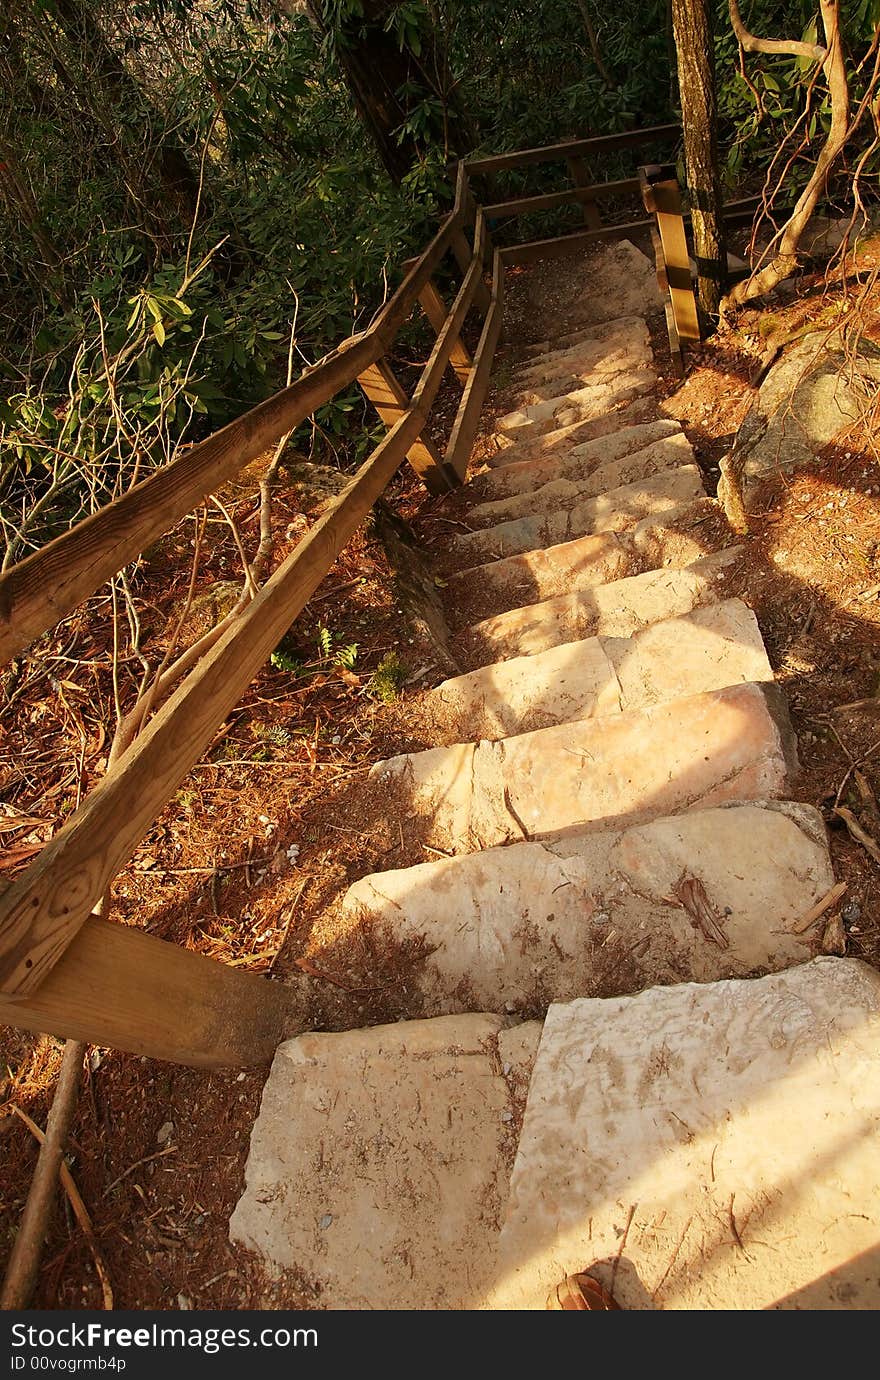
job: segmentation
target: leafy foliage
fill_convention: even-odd
[[[450,192],[445,167],[452,127],[474,148],[501,149],[665,120],[675,111],[665,0],[623,0],[614,8],[586,0],[538,0],[527,6],[500,0],[314,0],[290,14],[274,0],[134,0],[12,0],[0,22],[0,263],[0,490],[7,561],[19,557],[189,443],[267,395],[282,383],[292,334],[294,362],[311,362],[370,319],[397,264],[422,244]],[[788,176],[793,194],[807,175],[811,143],[820,139],[831,114],[809,63],[789,58],[748,59],[743,79],[724,1],[718,0],[717,60],[727,177],[738,184],[764,173],[791,127],[807,139]],[[362,40],[369,23],[378,23],[410,65],[396,139],[414,152],[400,187],[390,183],[349,88],[344,52]],[[354,394],[333,400],[297,440],[345,465],[367,445],[362,401]],[[844,11],[855,102],[866,89],[871,64],[863,60],[880,18],[880,0],[846,0]],[[758,33],[814,36],[817,12],[810,0],[754,0],[746,19]],[[526,169],[505,179],[510,191],[527,190],[548,172]]]

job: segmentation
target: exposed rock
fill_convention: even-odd
[[[739,496],[746,513],[752,509],[760,485],[773,475],[790,473],[813,466],[822,449],[863,415],[872,385],[880,381],[880,354],[868,341],[854,359],[847,358],[839,333],[827,339],[817,331],[795,344],[769,372],[760,389],[754,405],[742,423],[731,453],[722,460],[718,494],[735,529],[742,530],[743,519]]]
[[[540,1032],[538,1022],[512,1027],[500,1016],[475,1014],[329,1034],[306,1034],[279,1046],[264,1092],[246,1169],[246,1189],[231,1219],[230,1237],[256,1251],[270,1266],[306,1271],[323,1307],[333,1310],[432,1310],[469,1307],[487,1284],[505,1200],[519,1114],[519,1090],[527,1084]]]
[[[591,1269],[627,1310],[872,1309],[880,1308],[880,1199],[877,1192],[876,1149],[880,1126],[880,979],[868,966],[852,960],[823,958],[758,980],[656,988],[636,996],[551,1006],[535,1064],[501,1240],[498,1282],[487,1303],[495,1309],[543,1310],[549,1288],[572,1271]]]
[[[450,637],[432,563],[406,523],[383,503],[378,503],[375,510],[375,526],[394,576],[395,592],[412,631],[421,644],[420,655],[432,663],[443,675],[457,674],[461,668],[450,646]]]

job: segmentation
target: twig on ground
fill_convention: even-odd
[[[793,924],[788,928],[791,933],[799,934],[804,932],[817,922],[844,894],[847,889],[846,881],[841,881],[831,888]]]

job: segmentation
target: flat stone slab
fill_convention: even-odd
[[[642,706],[739,683],[774,679],[754,613],[740,600],[729,600],[653,625],[628,638],[591,638],[559,645],[537,654],[514,657],[447,680],[423,696],[424,707],[437,713],[436,741],[504,737],[569,721],[619,713]]]
[[[578,474],[577,458],[570,465],[568,460],[560,463],[558,475],[537,486],[506,497],[475,504],[467,510],[467,520],[470,525],[487,526],[542,513],[557,513],[574,509],[587,500],[643,481],[663,471],[694,466],[693,449],[684,434],[680,432],[657,441],[639,450],[600,465],[589,474]],[[492,472],[504,476],[505,470]]]
[[[506,1196],[519,1113],[541,1029],[538,1023],[515,1026],[497,1016],[476,1014],[330,1034],[306,1034],[282,1044],[277,1051],[252,1136],[244,1192],[230,1220],[230,1238],[258,1253],[268,1269],[294,1269],[321,1308],[333,1310],[437,1310],[469,1307],[485,1288]]]
[[[647,325],[643,319],[631,317],[614,323],[603,333],[558,351],[552,351],[515,372],[513,388],[521,390],[518,401],[520,407],[560,396],[585,384],[592,385],[619,374],[650,368],[654,362]]]
[[[697,465],[690,464],[662,470],[651,476],[562,508],[554,506],[484,528],[454,536],[450,545],[455,555],[470,561],[491,555],[497,558],[529,551],[538,547],[559,544],[582,536],[630,530],[646,518],[668,514],[704,495],[701,473]]]
[[[498,418],[496,425],[498,432],[514,434],[526,430],[542,433],[601,416],[622,403],[649,392],[656,385],[657,375],[653,367],[644,366],[621,370],[614,374],[602,376],[591,384],[579,384],[557,395],[525,405]]]
[[[718,521],[719,511],[716,501],[705,497],[640,520],[630,530],[598,533],[519,552],[461,570],[446,571],[453,601],[461,597],[473,616],[488,615],[508,606],[540,601],[566,593],[582,590],[662,567],[682,568],[718,552],[713,543],[712,524]],[[443,553],[449,562],[462,555],[456,546]]]
[[[584,274],[584,288],[581,294],[567,304],[566,318],[578,326],[584,326],[631,314],[643,316],[664,306],[664,297],[658,286],[654,262],[630,241],[622,240],[615,243],[604,245],[589,263]]]
[[[732,547],[680,569],[661,568],[579,590],[573,577],[574,591],[492,616],[463,631],[458,640],[468,664],[483,665],[506,658],[535,655],[557,645],[595,636],[628,637],[651,624],[688,613],[716,598],[731,567],[742,555],[742,547]],[[543,588],[551,584],[552,574],[541,572]],[[530,592],[528,584],[521,592]]]
[[[619,368],[619,359],[621,352],[639,355],[648,363],[652,360],[649,332],[644,318],[638,314],[611,320],[552,342],[544,342],[547,347],[539,352],[532,348],[527,359],[514,368],[513,375],[515,383],[527,387],[550,377],[562,376],[603,368],[610,359],[615,369]]]
[[[622,429],[658,418],[658,404],[652,396],[640,396],[633,399],[625,400],[598,416],[575,419],[546,431],[535,427],[524,429],[515,435],[498,432],[494,433],[495,450],[484,455],[484,463],[491,467],[502,467],[508,464],[534,460],[565,451],[572,446],[615,433]]]
[[[569,1272],[589,1269],[613,1289],[622,1308],[648,1310],[877,1309],[880,1305],[880,1198],[877,1191],[877,1145],[880,1132],[880,977],[856,960],[822,959],[758,980],[656,988],[634,996],[551,1006],[535,1064],[501,1240],[498,1281],[485,1306],[507,1310],[543,1310],[550,1289]]]
[[[400,792],[399,808],[413,811],[424,820],[428,841],[463,853],[516,839],[540,837],[570,829],[642,821],[681,811],[735,801],[782,796],[798,760],[783,698],[775,686],[750,684],[725,688],[601,719],[576,721],[494,742],[463,743],[395,757],[373,765],[369,776]]]
[[[679,424],[668,418],[626,427],[572,447],[559,450],[541,458],[503,465],[476,475],[467,482],[466,492],[488,502],[535,491],[543,485],[557,479],[581,480],[610,465],[656,444],[684,437]],[[692,451],[689,447],[677,463],[691,463]]]
[[[422,946],[426,957],[411,968],[406,984],[418,991],[420,1008],[429,1015],[476,1009],[536,1014],[554,1001],[636,992],[654,984],[713,980],[788,967],[808,959],[809,947],[788,929],[833,885],[833,877],[824,828],[819,812],[807,805],[773,802],[700,810],[634,827],[518,844],[365,877],[348,889],[343,908],[353,924],[379,938],[378,952]],[[691,895],[697,895],[709,920],[701,926]]]

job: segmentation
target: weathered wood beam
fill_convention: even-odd
[[[573,156],[566,160],[569,173],[575,188],[585,189],[590,187],[590,179],[586,161],[583,157]],[[583,219],[586,226],[591,229],[599,229],[602,225],[601,216],[594,196],[588,196],[581,202]]]
[[[389,428],[397,422],[409,405],[409,397],[386,359],[379,359],[360,374],[358,380],[368,400],[372,403],[381,419]],[[450,484],[444,472],[441,454],[429,437],[423,435],[410,448],[407,457],[414,471],[432,493],[441,493],[449,490]]]
[[[489,220],[515,217],[551,209],[569,204],[587,201],[594,201],[616,195],[637,194],[641,188],[638,177],[570,188],[557,192],[519,198],[483,206],[484,213]]]
[[[0,899],[0,991],[16,996],[35,992],[87,920],[94,907],[174,791],[211,742],[216,731],[320,583],[337,556],[381,494],[424,427],[456,339],[482,278],[487,232],[483,215],[478,213],[472,262],[421,376],[410,405],[295,550],[282,563],[246,609],[159,710],[140,735],[18,881]]]
[[[429,280],[419,295],[419,301],[426,317],[437,334],[441,331],[448,312],[448,306],[433,281]],[[450,357],[450,367],[461,385],[466,386],[473,363],[469,350],[460,337],[453,345]]]
[[[0,991],[17,994],[34,992],[60,957],[172,794],[212,741],[214,734],[320,583],[333,562],[385,488],[424,425],[425,413],[413,407],[399,420],[293,552],[284,560],[247,608],[168,699],[114,768],[93,790],[20,879],[0,899]]]
[[[697,305],[692,282],[690,259],[685,232],[679,185],[673,169],[648,168],[640,171],[645,208],[655,215],[657,229],[661,241],[669,296],[679,342],[699,342],[701,334]]]
[[[552,145],[519,150],[489,157],[466,160],[467,170],[473,176],[531,164],[565,160],[572,157],[584,157],[653,142],[677,140],[681,135],[681,127],[677,122],[663,125],[628,131],[616,134],[571,140]]]
[[[495,249],[493,260],[493,276],[490,309],[486,316],[474,360],[474,367],[463,394],[446,452],[446,463],[459,480],[464,480],[473,446],[488,385],[495,352],[502,328],[504,273],[500,250]]]
[[[256,975],[246,973],[124,925],[89,918],[35,992],[14,996],[0,994],[0,1021],[21,1029],[79,1040],[153,1058],[206,1068],[240,1067],[269,1063],[280,1040],[294,1031],[297,1012],[294,990]]]

